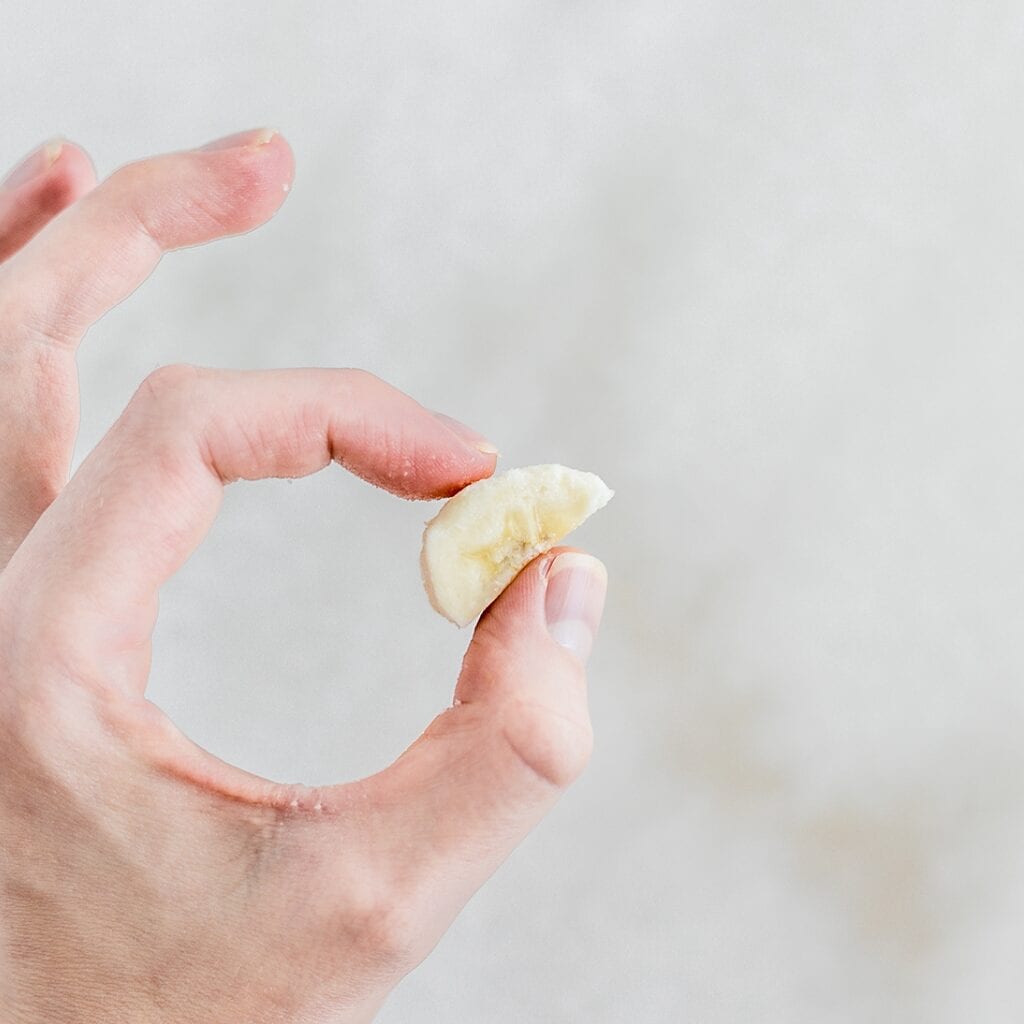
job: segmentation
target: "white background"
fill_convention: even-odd
[[[1024,939],[1021,506],[1024,224],[1024,7],[1008,3],[612,2],[60,3],[0,1],[0,163],[59,132],[87,147],[102,174],[129,160],[269,122],[289,137],[299,162],[295,187],[277,219],[253,235],[170,256],[152,280],[93,330],[80,352],[84,405],[77,460],[101,437],[142,377],[159,364],[363,366],[486,433],[502,448],[504,466],[556,460],[601,473],[618,495],[577,537],[609,565],[612,592],[591,675],[597,751],[586,775],[468,908],[432,957],[394,994],[380,1020],[397,1022],[671,1022],[789,1024],[1012,1022],[1024,1016],[1019,970]],[[163,594],[151,694],[194,739],[245,768],[282,780],[327,783],[367,774],[387,764],[447,702],[467,638],[429,611],[417,574],[418,532],[434,506],[405,505],[333,470],[307,480],[234,486],[209,540]]]

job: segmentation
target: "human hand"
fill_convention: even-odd
[[[292,156],[281,136],[254,132],[216,148],[157,157],[121,169],[96,188],[88,159],[70,144],[38,156],[35,175],[0,190],[0,344],[0,663],[0,1017],[6,1024],[369,1021],[393,986],[428,953],[465,903],[584,767],[591,745],[583,663],[604,602],[604,569],[587,555],[561,549],[531,563],[480,620],[462,666],[453,703],[394,764],[368,779],[319,789],[271,782],[226,764],[189,741],[145,696],[159,586],[180,567],[210,527],[228,481],[307,475],[334,462],[404,498],[439,498],[493,472],[495,457],[472,431],[434,415],[369,373],[337,369],[236,372],[173,365],[148,376],[106,436],[67,483],[78,413],[75,349],[86,329],[149,275],[164,251],[251,229],[275,213],[292,178]],[[568,622],[556,635],[575,638],[575,649],[556,644],[548,626]]]

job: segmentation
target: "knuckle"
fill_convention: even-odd
[[[564,790],[578,778],[589,762],[593,748],[593,733],[588,717],[577,720],[537,703],[518,702],[510,706],[504,715],[502,728],[504,738],[516,759],[526,770],[546,784]]]
[[[125,466],[132,466],[141,458],[159,469],[166,488],[176,484],[187,490],[192,486],[195,453],[194,446],[186,442],[189,436],[207,416],[199,397],[202,374],[198,368],[189,364],[171,364],[158,368],[145,378],[131,399],[119,425],[125,445],[119,456]]]
[[[360,368],[347,368],[339,368],[336,378],[337,396],[340,400],[345,401],[379,395],[388,389],[388,385],[379,377],[370,371]]]
[[[141,161],[135,161],[124,165],[114,170],[96,191],[96,195],[132,195],[144,181],[146,173],[145,163]]]
[[[165,364],[149,374],[144,379],[132,399],[133,405],[141,405],[147,408],[178,404],[183,398],[188,399],[195,393],[200,376],[200,370],[192,364]]]
[[[355,367],[346,367],[341,370],[344,379],[349,385],[354,387],[363,386],[379,386],[383,384],[382,379],[372,372],[363,368]]]
[[[340,377],[344,391],[348,396],[369,397],[389,408],[415,407],[419,404],[386,379],[371,371],[360,367],[347,367],[342,369]]]
[[[72,677],[63,666],[72,660],[66,651],[58,650],[61,637],[42,634],[43,642],[48,644],[50,665],[41,664],[31,670],[31,682],[12,686],[0,706],[0,748],[5,750],[9,767],[17,767],[24,772],[45,773],[56,772],[51,781],[56,783],[68,765],[75,764],[81,768],[91,762],[92,753],[103,748],[100,724],[100,708],[105,698],[100,686],[84,675]]]
[[[125,218],[126,223],[137,231],[139,240],[147,244],[160,245],[160,224],[153,220],[153,213],[143,199],[151,186],[151,170],[146,161],[136,161],[116,169],[103,184],[98,187],[89,202],[102,204]]]
[[[398,890],[363,898],[357,906],[350,905],[345,908],[342,926],[347,954],[353,953],[375,969],[388,974],[401,974],[412,968],[422,957],[419,947],[420,928],[412,900],[403,899]]]

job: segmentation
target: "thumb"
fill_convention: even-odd
[[[602,562],[573,549],[557,549],[532,561],[481,618],[463,664],[453,703],[393,765],[370,781],[384,788],[378,805],[390,808],[387,845],[399,877],[414,888],[437,936],[585,767],[592,747],[584,667],[603,609],[607,576]]]

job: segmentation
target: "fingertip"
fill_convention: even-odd
[[[276,129],[267,129],[263,132],[266,139],[253,147],[260,157],[267,173],[272,192],[277,193],[279,207],[283,201],[283,197],[290,191],[295,175],[295,163],[294,154],[287,139]]]
[[[97,182],[95,167],[90,157],[83,148],[66,139],[57,139],[60,149],[50,169],[49,174],[63,183],[67,193],[76,199],[94,188]]]
[[[216,160],[225,176],[225,205],[233,208],[235,223],[231,226],[234,233],[241,233],[259,226],[271,218],[283,204],[290,189],[294,176],[294,160],[290,146],[278,132],[267,140],[205,154],[206,158]]]
[[[435,476],[437,482],[428,497],[446,499],[452,497],[470,485],[493,476],[497,465],[497,454],[482,451],[474,445],[461,441],[438,461],[442,471]]]
[[[233,178],[237,195],[247,201],[247,212],[254,215],[255,223],[260,223],[274,213],[281,206],[293,183],[295,171],[294,155],[288,142],[278,130],[273,128],[260,128],[235,134],[208,144],[195,151],[210,165],[218,169],[224,168]]]
[[[578,551],[567,547],[557,547],[539,555],[527,564],[484,611],[477,622],[471,652],[483,641],[485,647],[496,638],[500,639],[500,646],[508,654],[510,662],[533,657],[536,652],[549,646],[545,615],[545,602],[550,567],[560,553]]]
[[[80,147],[61,137],[55,137],[38,147],[10,173],[0,186],[4,193],[10,194],[22,207],[33,208],[50,207],[62,201],[65,206],[96,185],[95,171],[90,159]]]
[[[367,411],[358,425],[349,425],[347,431],[354,443],[347,445],[341,462],[346,468],[372,483],[404,498],[422,500],[437,500],[451,497],[469,485],[492,475],[496,469],[497,455],[490,444],[482,444],[482,436],[445,416],[433,413],[407,395],[367,371],[346,371],[349,391],[364,396]]]
[[[422,479],[426,486],[423,496],[432,499],[445,499],[453,496],[468,486],[493,475],[496,468],[498,455],[489,442],[471,440],[465,434],[455,430],[434,413],[435,424],[427,424],[422,443],[422,463],[426,471]]]
[[[602,619],[608,580],[607,570],[602,562],[590,554],[574,550],[560,551],[548,564],[546,572],[545,617],[549,634],[553,640],[585,664],[589,658]]]
[[[572,558],[592,560],[604,569],[603,564],[580,548],[568,545],[559,545],[537,556],[523,568],[506,588],[485,611],[484,615],[501,614],[502,606],[511,606],[511,610],[519,611],[527,607],[539,615],[538,621],[542,621],[545,596],[552,577],[555,573],[555,563],[566,557],[563,565],[568,563]]]
[[[582,667],[589,658],[602,617],[607,587],[607,570],[601,561],[577,547],[560,545],[538,556],[525,566],[480,617],[474,632],[488,642],[500,637],[500,646],[513,661],[538,663],[560,648],[572,655]]]
[[[96,181],[95,171],[89,158],[81,148],[63,138],[55,138],[38,147],[0,184],[0,260],[4,260],[22,248],[55,217],[95,187]]]
[[[467,443],[482,454],[493,457],[495,462],[499,454],[499,450],[486,437],[467,425],[443,413],[435,411],[431,414],[449,429],[461,440]]]
[[[259,128],[244,130],[216,139],[197,148],[199,152],[217,152],[241,149],[258,149],[269,143],[280,134],[276,128],[263,126]]]

